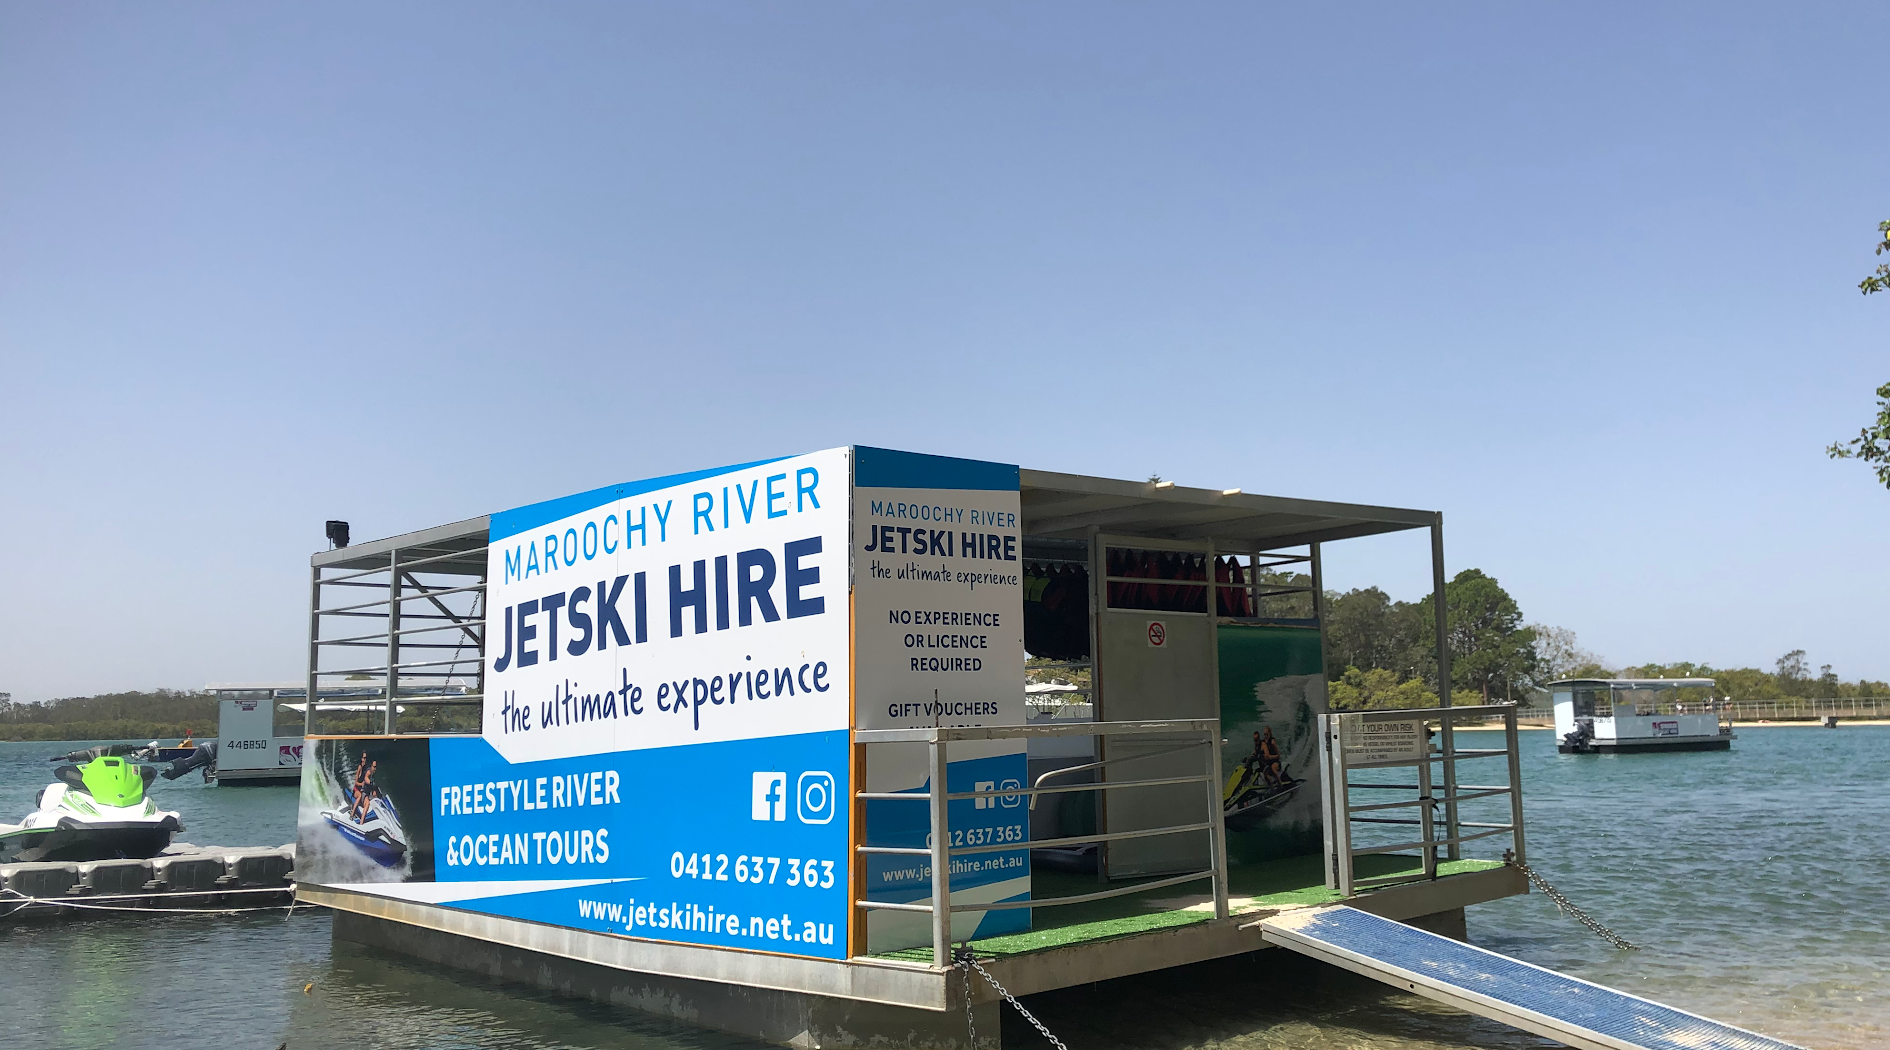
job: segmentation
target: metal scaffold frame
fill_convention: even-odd
[[[484,603],[488,518],[481,518],[317,554],[311,558],[307,692],[304,734],[319,735],[321,712],[379,710],[382,735],[400,735],[400,715],[408,709],[478,708],[483,704]],[[341,657],[356,650],[372,650],[380,662],[361,663]],[[319,699],[347,686],[351,695],[343,699]],[[432,733],[456,731],[433,725],[414,731]],[[457,731],[478,733],[477,717],[469,729],[459,726]],[[357,690],[376,686],[376,692],[363,697]],[[363,632],[364,621],[372,621],[376,629]]]

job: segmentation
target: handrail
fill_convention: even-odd
[[[1192,882],[1215,878],[1215,873],[1211,869],[1199,872],[1163,878],[1085,894],[1071,895],[1055,899],[1057,904],[1071,904],[1084,903]],[[952,906],[952,912],[982,910],[1008,910],[1041,906],[1041,901],[1017,901],[983,904],[960,904]]]
[[[855,730],[854,743],[928,743],[930,775],[925,792],[852,792],[855,801],[903,801],[924,799],[928,804],[928,847],[855,845],[855,855],[929,856],[931,899],[927,904],[855,899],[855,908],[931,914],[934,965],[940,968],[950,966],[951,915],[957,912],[1027,909],[1082,903],[1205,879],[1211,881],[1216,918],[1229,916],[1224,822],[1221,807],[1220,724],[1218,719],[1165,720],[868,730]],[[1114,842],[1203,832],[1208,834],[1210,866],[1205,870],[1082,894],[1007,902],[950,902],[952,859],[972,855]],[[1149,828],[1032,840],[1027,830],[1022,841],[952,847],[947,802],[1026,797],[1042,795],[1189,784],[1206,787],[1207,819]],[[1039,776],[1032,787],[951,792],[945,783],[951,742],[1073,736],[1162,738],[1178,735],[1201,737],[1178,746],[1052,771]],[[1087,771],[1121,762],[1198,750],[1205,753],[1201,774],[1044,787],[1051,776]]]
[[[948,793],[947,801],[960,801],[970,799],[1032,797],[1041,795],[1206,782],[1204,776],[1161,778],[1133,781],[1111,781],[1099,783],[1070,785],[1047,788],[1036,787]],[[856,792],[855,798],[872,801],[928,801],[930,795],[913,792]],[[1039,781],[1050,775],[1046,773]]]
[[[854,730],[854,741],[861,744],[913,742],[927,743],[1065,736],[1155,735],[1165,733],[1198,733],[1218,730],[1219,719],[1175,719],[1171,720],[1076,722],[1059,725],[1042,723],[1018,725],[945,727],[928,727],[882,730]]]
[[[1320,715],[1320,761],[1327,886],[1349,897],[1361,887],[1437,878],[1440,850],[1455,858],[1461,844],[1496,835],[1509,835],[1517,857],[1525,853],[1516,706],[1503,704],[1427,709],[1393,709]],[[1451,733],[1432,735],[1429,723],[1440,722],[1445,726],[1500,715],[1505,736],[1502,748],[1457,748]],[[1500,756],[1507,758],[1508,784],[1459,784],[1448,774],[1440,786],[1434,781],[1433,766],[1442,763],[1447,775],[1458,760]],[[1412,851],[1419,852],[1420,872],[1362,879],[1355,872],[1356,857]],[[1364,845],[1354,843],[1353,830],[1356,825],[1404,826],[1419,829],[1415,841]],[[1506,822],[1461,819],[1458,812],[1461,802],[1506,797],[1510,816]],[[1358,770],[1410,768],[1416,782],[1355,782],[1350,774]],[[1384,801],[1384,795],[1366,796],[1373,801],[1353,802],[1353,791],[1414,793],[1415,797]],[[1364,726],[1394,722],[1409,723],[1409,728],[1391,728],[1369,735],[1359,732]],[[1399,809],[1416,811],[1408,816],[1372,815]]]

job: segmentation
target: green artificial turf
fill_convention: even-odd
[[[1209,921],[1212,910],[1156,909],[1149,902],[1203,894],[1209,885],[1205,880],[1197,884],[1183,884],[1093,902],[1033,909],[1033,930],[974,941],[971,946],[978,954],[988,956],[1013,955]],[[1337,891],[1325,888],[1321,857],[1313,855],[1229,868],[1230,898],[1252,898],[1235,902],[1235,912],[1330,903],[1343,899]],[[1042,870],[1032,873],[1033,897],[1044,898],[1094,893],[1102,888],[1091,875]],[[1355,878],[1368,879],[1419,871],[1418,858],[1392,855],[1372,855],[1356,858]],[[1484,860],[1439,861],[1439,877],[1501,867],[1500,862]],[[930,962],[930,947],[881,953],[881,957]]]

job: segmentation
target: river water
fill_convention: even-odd
[[[1548,731],[1524,732],[1524,781],[1530,860],[1575,902],[1644,948],[1614,951],[1536,894],[1473,907],[1468,915],[1472,940],[1494,950],[1822,1050],[1890,1046],[1890,1003],[1880,993],[1890,972],[1890,791],[1890,726],[1744,728],[1732,752],[1641,756],[1558,756]],[[0,926],[0,1029],[9,1045],[94,1050],[98,1047],[347,1048],[734,1048],[760,1044],[427,966],[331,939],[326,915],[306,909],[239,916],[185,915]],[[1534,1047],[1555,1045],[1279,950],[1035,997],[1026,1000],[1073,1049],[1221,1047],[1249,1050],[1423,1050],[1446,1047]],[[185,814],[185,840],[208,845],[278,844],[293,839],[295,788],[213,788],[188,779],[159,787],[160,804]],[[0,743],[0,815],[16,820],[48,777],[46,756],[77,744]],[[1003,1033],[1007,1047],[1046,1045],[1011,1015]]]

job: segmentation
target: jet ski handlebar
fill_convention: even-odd
[[[147,749],[147,745],[125,744],[110,744],[79,750],[53,757],[49,761],[69,763],[84,763],[103,757],[131,756]]]

